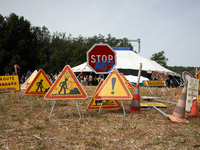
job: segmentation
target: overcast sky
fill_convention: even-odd
[[[56,32],[66,33],[66,35],[72,34],[72,37],[77,37],[80,35],[84,37],[91,37],[100,34],[106,37],[110,33],[112,37],[119,38],[123,38],[125,37],[131,40],[141,39],[141,56],[149,59],[153,54],[162,51],[166,52],[163,54],[169,59],[166,65],[173,66],[185,66],[200,67],[200,60],[199,62],[200,51],[200,0],[0,0],[0,14],[4,16],[9,16],[11,12],[30,21],[32,26],[46,26],[51,33]],[[138,51],[138,42],[132,42],[135,51]]]

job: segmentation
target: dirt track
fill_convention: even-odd
[[[31,96],[33,100],[32,109],[30,106],[30,96],[23,95],[22,91],[19,92],[11,92],[8,94],[2,94],[0,98],[0,149],[53,149],[51,150],[60,149],[138,149],[189,149],[200,149],[200,118],[190,118],[185,114],[186,119],[190,121],[190,124],[179,123],[175,123],[168,119],[167,119],[153,108],[141,108],[146,113],[142,114],[136,114],[126,113],[126,118],[120,118],[116,116],[123,116],[123,110],[102,110],[100,116],[98,116],[98,110],[94,111],[89,111],[86,109],[90,99],[78,101],[81,113],[81,117],[80,121],[49,121],[49,116],[51,111],[52,103],[51,101],[45,101],[43,97],[37,96]],[[79,119],[75,101],[73,100],[66,101],[57,101],[54,110],[50,119],[64,119],[69,118],[74,120]],[[153,93],[168,101],[177,102],[178,98],[174,97],[175,93],[180,94],[182,89],[170,89],[171,97],[164,96],[168,94],[160,89],[154,89]],[[172,114],[176,105],[165,103],[168,108],[159,108],[167,114]],[[92,86],[84,87],[89,97],[92,96],[96,88]],[[148,95],[147,88],[140,88],[140,96]],[[131,102],[129,101],[124,102],[125,109],[128,109]],[[141,98],[140,102],[144,102]],[[109,115],[106,117],[101,115]]]

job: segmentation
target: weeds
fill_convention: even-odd
[[[86,139],[86,144],[89,146],[96,148],[101,149],[102,147],[101,143],[93,136],[93,137],[87,140]]]
[[[49,121],[49,116],[52,106],[52,101],[44,101],[42,96],[38,98],[32,97],[34,108],[26,107],[21,107],[23,103],[27,102],[27,96],[22,97],[19,104],[17,95],[11,97],[12,92],[5,101],[5,99],[0,100],[0,144],[1,146],[9,145],[7,149],[65,149],[67,144],[69,149],[83,149],[79,146],[84,144],[84,149],[131,149],[133,145],[137,149],[190,149],[199,148],[200,136],[200,122],[199,118],[191,118],[189,124],[180,124],[172,122],[160,116],[160,113],[155,113],[155,109],[148,108],[145,115],[128,113],[125,118],[118,118],[115,116],[121,116],[123,113],[121,109],[117,110],[109,110],[105,112],[109,114],[108,117],[98,117],[98,110],[94,111],[87,111],[86,108],[90,100],[79,101],[81,106],[80,109],[82,117],[79,121]],[[59,102],[59,108],[54,108],[53,115],[52,117],[59,118],[68,117],[77,118],[77,108],[74,107],[75,105],[74,101],[56,101],[57,106]],[[167,108],[162,108],[171,115],[175,106],[171,104],[167,104]],[[90,90],[90,94],[86,92],[88,95],[92,95],[91,91],[95,90],[95,87],[87,86],[87,90]],[[145,88],[141,88],[141,95],[149,94],[147,89],[145,92]],[[35,105],[43,106],[41,105],[45,102],[43,109],[34,109]],[[31,137],[36,134],[44,140],[42,140],[33,138]],[[130,107],[128,103],[124,103],[125,109]],[[70,113],[70,116],[65,114]],[[129,142],[130,137],[132,142]]]
[[[105,118],[102,120],[108,123],[110,122],[108,118]]]
[[[19,114],[15,117],[18,117],[15,119],[21,123],[23,122],[25,114],[24,116],[24,112],[20,111],[19,110]]]

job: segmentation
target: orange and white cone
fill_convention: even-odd
[[[139,84],[136,84],[135,90],[134,93],[131,104],[130,108],[127,110],[127,112],[140,114],[145,112],[141,111],[140,106],[140,101],[139,88]]]
[[[189,121],[185,119],[185,112],[186,98],[187,86],[184,86],[184,87],[178,101],[173,113],[173,115],[167,115],[172,121],[176,122],[180,122],[189,123]]]
[[[187,115],[190,117],[199,117],[198,107],[197,98],[195,95],[193,98],[191,109],[190,107],[191,111],[190,114]]]

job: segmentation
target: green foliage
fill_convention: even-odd
[[[183,75],[181,74],[185,71],[189,72],[192,76],[195,76],[196,72],[196,67],[191,67],[175,66],[167,66],[168,57],[167,59],[164,55],[164,51],[162,51],[157,53],[156,53],[152,55],[151,60],[154,60],[155,61],[164,67],[181,75]]]
[[[30,22],[26,20],[22,17],[19,17],[13,13],[11,13],[9,17],[4,17],[3,19],[1,14],[0,17],[1,19],[0,24],[1,28],[0,33],[0,45],[1,61],[0,73],[2,74],[6,72],[12,73],[14,71],[13,66],[13,62],[16,61],[20,64],[22,73],[24,70],[25,72],[26,66],[30,65],[35,58],[34,57],[35,52],[33,48],[33,34],[30,30],[31,26]]]
[[[196,72],[196,67],[188,67],[178,66],[174,66],[172,67],[168,66],[167,68],[170,70],[180,74],[181,76],[184,71],[190,72],[189,73],[193,76],[195,76]]]
[[[131,43],[129,43],[127,38],[117,39],[109,34],[106,37],[101,34],[86,38],[81,36],[77,37],[73,37],[69,34],[56,32],[51,35],[48,29],[44,25],[43,27],[31,26],[31,23],[22,17],[12,13],[7,17],[3,17],[0,13],[0,76],[7,72],[11,74],[14,72],[13,62],[17,61],[20,66],[21,70],[21,74],[26,73],[29,69],[32,71],[42,69],[47,73],[53,73],[61,71],[66,64],[67,64],[73,67],[82,63],[86,61],[86,54],[89,49],[95,44],[100,43],[106,43],[113,47],[117,46],[120,47],[131,47],[133,50]],[[164,55],[164,51],[160,52],[152,55],[152,60],[154,60],[166,68],[168,59]],[[195,73],[195,68],[191,67],[178,67],[168,67],[169,69],[181,74],[183,70],[184,71],[189,71],[193,76]]]
[[[167,59],[164,55],[164,51],[163,51],[156,53],[152,55],[151,60],[153,60],[157,62],[159,64],[164,67],[168,67],[167,66],[168,57]]]
[[[105,37],[101,34],[86,38],[81,36],[74,38],[69,34],[67,37],[65,33],[61,33],[55,32],[52,36],[46,27],[31,27],[30,22],[26,20],[22,17],[20,17],[13,13],[11,13],[9,17],[4,17],[0,14],[0,65],[1,63],[0,72],[1,75],[7,73],[8,71],[11,75],[14,70],[13,66],[13,62],[17,61],[20,66],[21,70],[21,74],[26,73],[29,69],[32,71],[42,69],[47,73],[53,73],[61,71],[66,64],[70,65],[72,67],[82,63],[86,61],[86,53],[94,44],[99,43],[106,43],[112,46],[127,46],[132,47],[126,38],[122,39],[117,39],[113,37],[109,34]]]

